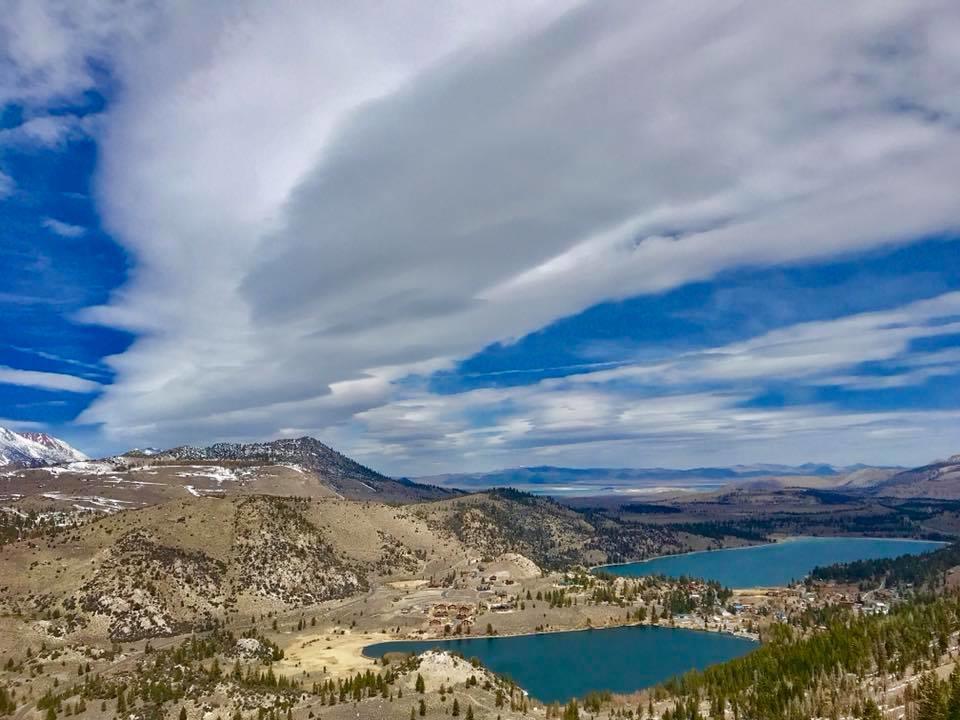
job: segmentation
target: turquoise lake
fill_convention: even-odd
[[[633,577],[659,574],[671,577],[694,577],[718,581],[725,587],[738,588],[781,586],[803,578],[816,566],[866,559],[885,558],[928,552],[943,546],[941,542],[878,538],[839,538],[801,537],[788,539],[777,543],[744,548],[709,551],[662,557],[640,562],[618,565],[603,566],[597,569],[617,575]]]
[[[744,655],[758,646],[750,640],[723,634],[681,629],[646,626],[625,627],[521,636],[427,641],[400,641],[375,644],[364,649],[366,656],[378,658],[389,652],[420,653],[433,649],[456,651],[467,658],[476,657],[489,669],[509,676],[534,697],[544,702],[563,702],[596,690],[607,690],[625,693],[654,685],[692,669],[698,669]]]

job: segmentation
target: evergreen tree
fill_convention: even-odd
[[[869,699],[864,702],[860,715],[861,720],[883,720],[883,717],[879,707],[872,699]]]
[[[948,681],[948,692],[947,715],[950,719],[956,718],[960,719],[960,665],[955,665]]]
[[[946,711],[946,698],[942,690],[940,682],[933,673],[927,672],[922,675],[917,688],[917,720],[947,720]]]

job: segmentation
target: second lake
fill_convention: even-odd
[[[770,544],[740,548],[699,552],[654,558],[646,561],[617,565],[602,566],[596,569],[618,575],[632,577],[652,575],[683,576],[715,580],[725,587],[736,588],[783,586],[805,577],[814,567],[858,560],[895,557],[908,554],[919,554],[937,549],[946,544],[941,542],[883,538],[832,537],[797,537]]]

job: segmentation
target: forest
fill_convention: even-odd
[[[931,552],[915,555],[905,555],[894,558],[871,559],[814,568],[809,575],[808,582],[823,581],[831,581],[841,583],[857,583],[864,587],[874,587],[882,583],[889,587],[901,587],[910,586],[929,589],[943,585],[945,575],[949,569],[960,565],[960,543],[955,543]]]
[[[921,598],[899,605],[890,615],[860,616],[848,611],[832,613],[827,625],[810,631],[786,625],[774,625],[765,645],[744,657],[669,681],[657,692],[674,700],[674,709],[664,715],[665,720],[700,720],[704,717],[698,708],[705,701],[711,709],[708,717],[724,717],[724,711],[731,711],[734,717],[755,720],[806,720],[811,717],[840,717],[875,718],[873,692],[891,687],[910,673],[921,673],[936,667],[949,646],[950,636],[960,628],[960,597]],[[951,686],[928,678],[919,684],[917,692],[905,691],[902,700],[914,713],[915,720],[947,720],[956,716],[944,714],[952,698]]]

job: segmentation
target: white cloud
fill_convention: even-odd
[[[7,174],[0,170],[0,200],[12,194],[15,189],[15,184],[12,178]]]
[[[90,393],[98,391],[101,387],[98,383],[84,378],[65,374],[25,370],[12,368],[5,366],[0,366],[0,384],[6,384],[50,390],[81,393]]]
[[[19,72],[41,74],[44,93],[67,93],[91,81],[82,58],[108,52],[122,92],[103,118],[99,198],[106,223],[136,260],[130,283],[86,318],[142,333],[130,350],[110,360],[118,377],[81,419],[104,424],[107,434],[159,444],[189,440],[270,435],[289,428],[326,428],[364,411],[394,413],[392,382],[416,367],[436,368],[496,341],[517,337],[598,302],[661,290],[736,267],[809,261],[956,229],[960,220],[954,189],[960,157],[960,74],[955,43],[960,7],[944,0],[789,4],[757,2],[639,3],[619,0],[605,3],[452,3],[442,12],[433,4],[172,3],[157,11],[121,13],[108,2],[85,2],[83,13],[30,1],[16,6],[34,41],[14,46]],[[557,431],[614,411],[618,399],[590,393],[541,407],[537,420]],[[470,427],[459,427],[449,441],[468,444]],[[515,417],[509,433],[527,427]]]
[[[0,64],[0,104],[16,103],[39,108],[73,100],[97,84],[95,67],[108,61],[118,42],[135,40],[149,29],[157,13],[146,0],[127,2],[120,0],[8,0],[0,17],[0,47],[5,48]]]
[[[359,414],[359,426],[335,433],[332,439],[353,446],[365,462],[410,475],[540,464],[584,466],[659,466],[676,467],[713,466],[755,462],[920,463],[955,452],[960,410],[859,412],[819,403],[779,408],[757,408],[745,404],[752,396],[746,389],[693,392],[667,388],[655,396],[618,384],[574,385],[564,380],[548,380],[534,386],[472,391],[451,396],[418,395]],[[489,413],[494,419],[478,425],[476,418]]]
[[[85,234],[87,229],[85,227],[68,223],[52,218],[44,218],[42,225],[57,235],[68,238],[76,238]]]
[[[580,465],[712,465],[755,461],[804,462],[812,459],[835,462],[920,462],[955,452],[960,411],[855,411],[808,399],[786,407],[755,407],[749,401],[768,387],[788,383],[799,392],[820,385],[858,390],[921,385],[932,377],[960,374],[960,353],[955,350],[918,351],[913,343],[960,332],[960,293],[949,293],[895,309],[789,326],[746,341],[679,356],[657,363],[636,363],[623,367],[543,380],[531,386],[476,390],[450,395],[433,395],[420,388],[391,404],[358,414],[359,425],[343,436],[345,442],[356,443],[368,463],[399,468],[409,473],[449,471],[465,459],[469,468],[550,462]],[[889,374],[870,374],[858,369],[864,363],[887,365]]]

